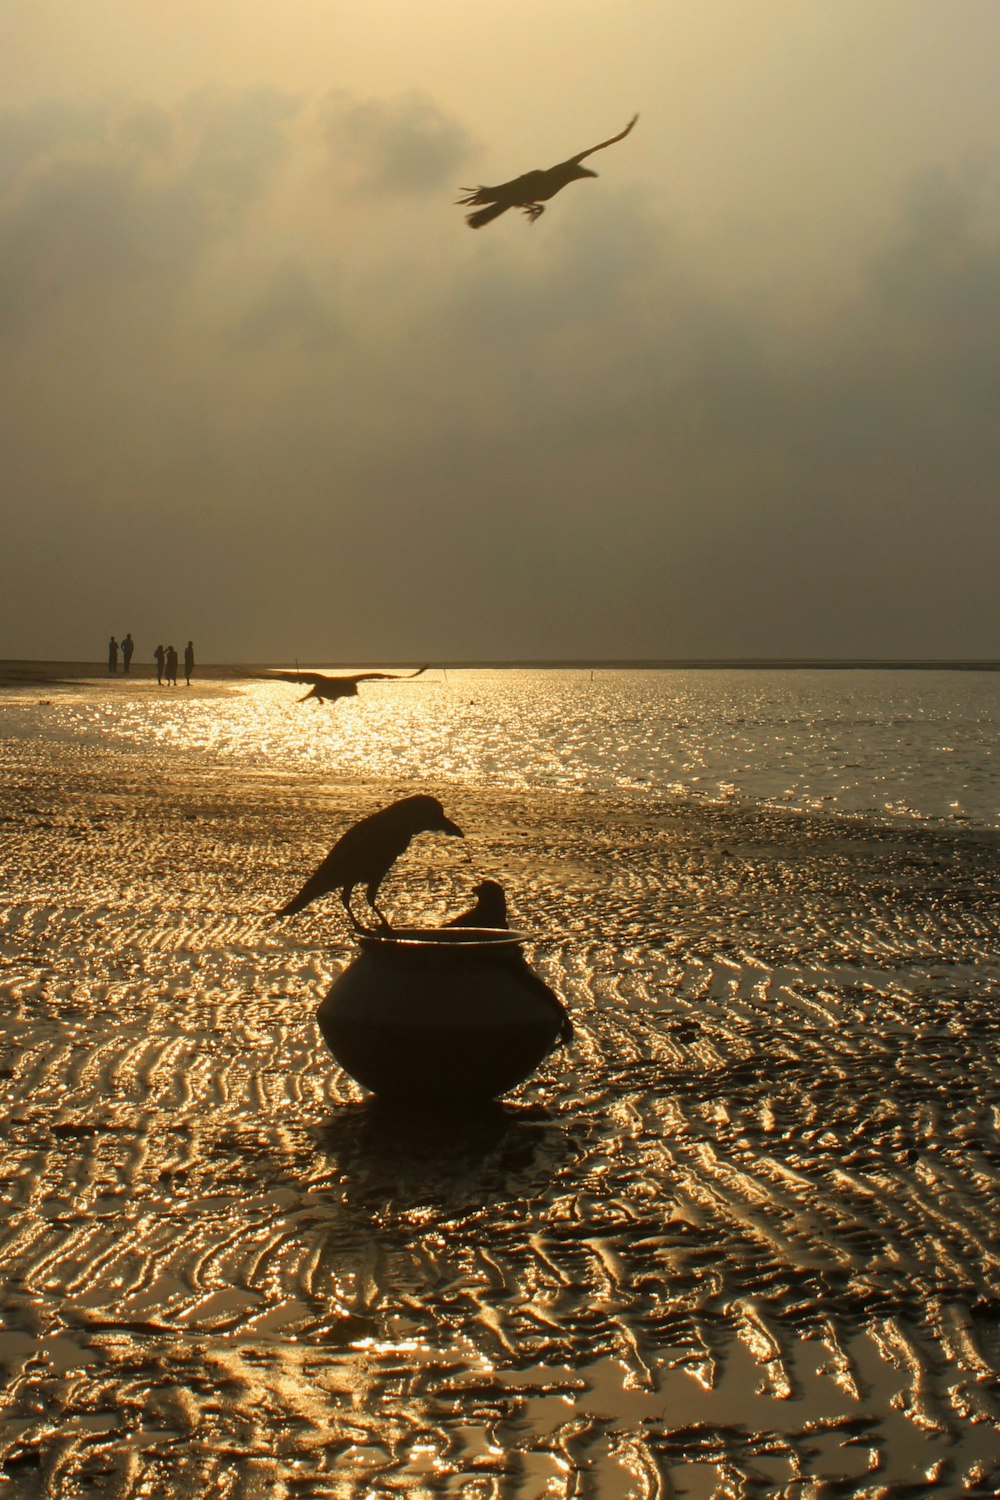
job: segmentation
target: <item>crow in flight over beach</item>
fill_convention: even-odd
[[[352,925],[359,932],[368,932],[357,920],[349,904],[355,887],[364,885],[367,900],[384,928],[390,925],[376,903],[379,886],[393,864],[404,852],[412,839],[421,832],[439,832],[462,838],[462,830],[445,815],[440,800],[428,795],[419,794],[404,798],[362,819],[347,830],[294,897],[279,911],[278,916],[293,915],[322,895],[338,891]]]
[[[444,927],[496,928],[505,930],[508,926],[506,900],[503,888],[498,882],[491,880],[484,880],[475,887],[476,903],[467,911],[445,923]]]
[[[382,672],[363,673],[347,676],[331,676],[321,673],[296,670],[295,672],[277,671],[269,673],[267,677],[300,684],[311,683],[310,691],[297,701],[303,702],[310,698],[321,700],[335,701],[341,698],[358,695],[358,683],[377,679],[396,680],[409,680],[420,675],[428,669],[426,665],[411,673],[402,675]]]
[[[494,187],[480,186],[475,190],[461,189],[467,195],[455,201],[464,206],[489,205],[467,216],[469,226],[478,229],[511,208],[522,208],[532,223],[544,212],[543,200],[548,200],[573,180],[595,177],[599,175],[582,166],[582,161],[592,154],[623,139],[633,128],[639,117],[637,113],[622,131],[610,138],[550,168],[530,171],[506,183]]]

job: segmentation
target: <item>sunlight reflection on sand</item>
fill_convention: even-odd
[[[917,818],[999,827],[1000,796],[992,764],[1000,715],[1000,673],[651,671],[529,670],[432,670],[414,682],[362,684],[358,697],[331,704],[297,702],[299,689],[286,683],[195,681],[191,689],[162,689],[149,679],[0,693],[0,734],[32,733],[40,696],[49,698],[44,732],[80,741],[168,751],[197,750],[218,760],[266,769],[384,777],[421,777],[429,766],[438,780],[597,793],[628,791],[645,796],[670,794],[911,821]]]
[[[998,863],[996,837],[803,819],[776,812],[433,784],[470,836],[461,858],[444,839],[413,845],[384,892],[397,921],[438,921],[465,905],[475,875],[503,873],[516,922],[535,934],[534,964],[569,1004],[578,1036],[507,1103],[445,1128],[385,1113],[334,1067],[313,1024],[315,1006],[353,949],[334,902],[278,924],[271,915],[348,821],[387,799],[387,783],[183,753],[17,738],[4,741],[0,940],[4,1003],[5,1168],[0,1339],[0,1463],[13,1499],[80,1492],[141,1496],[432,1494],[613,1497],[836,1493],[875,1498],[908,1484],[944,1495],[994,1495],[1000,1471],[996,1400]]]

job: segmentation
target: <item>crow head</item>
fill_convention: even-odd
[[[407,824],[417,831],[435,831],[458,837],[464,837],[461,829],[445,815],[442,805],[438,799],[428,795],[420,794],[402,800],[396,807],[405,810],[404,816]]]

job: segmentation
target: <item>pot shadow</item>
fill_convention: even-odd
[[[564,1124],[543,1107],[489,1101],[467,1109],[442,1112],[409,1109],[374,1098],[339,1109],[312,1133],[318,1150],[335,1173],[345,1197],[356,1206],[393,1204],[397,1210],[430,1201],[453,1212],[501,1200],[521,1199],[549,1181],[572,1149]]]

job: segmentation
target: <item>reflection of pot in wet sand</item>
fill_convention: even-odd
[[[379,1095],[437,1109],[497,1097],[524,1081],[558,1043],[569,1041],[573,1030],[563,1004],[527,964],[518,936],[505,930],[458,928],[410,929],[360,938],[361,953],[337,979],[317,1012],[317,1022],[334,1058],[353,1079]]]

